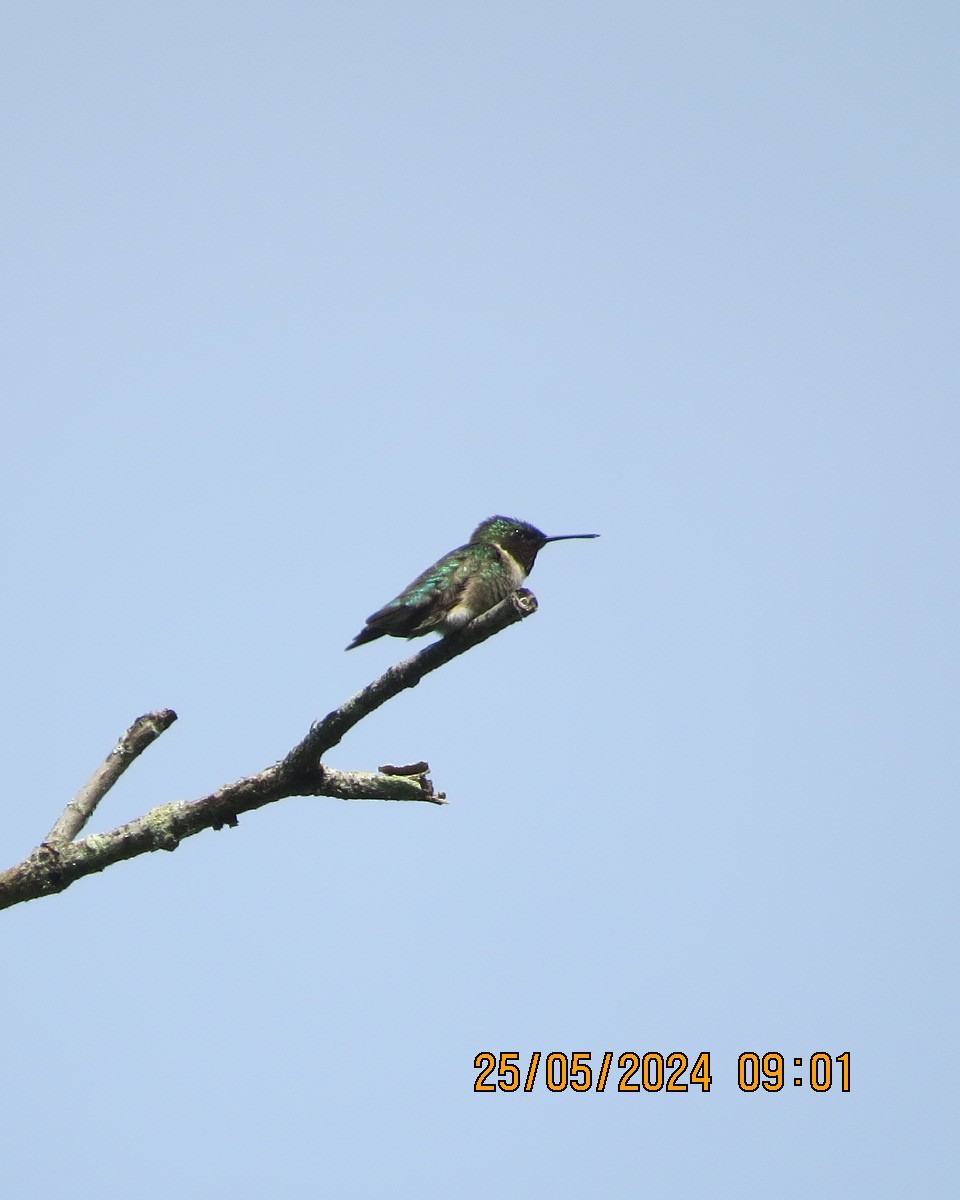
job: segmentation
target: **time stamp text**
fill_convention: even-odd
[[[549,1052],[533,1051],[522,1057],[519,1051],[481,1051],[474,1058],[475,1077],[473,1090],[478,1093],[509,1092],[531,1092],[540,1087],[552,1092],[664,1092],[685,1093],[693,1091],[710,1092],[714,1082],[710,1052],[623,1052],[555,1051]],[[779,1092],[786,1087],[806,1089],[816,1093],[850,1092],[851,1070],[850,1051],[832,1055],[824,1050],[797,1057],[771,1051],[744,1051],[737,1059],[737,1085],[742,1092]]]

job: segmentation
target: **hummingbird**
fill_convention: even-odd
[[[498,514],[481,522],[473,532],[468,542],[445,555],[422,573],[395,598],[367,618],[365,626],[349,645],[348,650],[386,635],[397,637],[414,638],[436,631],[444,635],[454,633],[480,614],[489,610],[522,584],[532,569],[539,551],[547,542],[599,537],[594,534],[548,536],[531,524]]]

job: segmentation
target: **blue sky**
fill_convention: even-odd
[[[306,4],[280,3],[5,4],[0,24],[3,131],[3,567],[6,799],[0,837],[4,866],[24,856],[136,714],[169,705],[181,718],[104,800],[94,828],[108,829],[164,801],[191,798],[276,760],[320,717],[412,648],[391,638],[343,654],[365,617],[492,512],[601,540],[546,547],[531,578],[541,611],[425,680],[356,728],[329,759],[343,769],[427,758],[448,808],[293,799],[2,915],[4,1091],[0,1162],[16,1195],[249,1197],[270,1195],[630,1196],[668,1188],[697,1196],[949,1196],[955,1183],[957,748],[957,11],[947,4]],[[710,1094],[473,1094],[473,1058],[480,1051],[711,1051]],[[852,1053],[852,1092],[740,1092],[736,1059],[745,1051]]]

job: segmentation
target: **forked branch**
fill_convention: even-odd
[[[287,797],[323,795],[348,800],[415,801],[444,804],[444,794],[435,792],[424,761],[405,767],[386,766],[378,772],[344,772],[322,765],[321,758],[357,723],[402,691],[415,686],[427,674],[537,610],[536,598],[526,589],[520,589],[453,636],[449,636],[392,667],[372,683],[312,725],[305,737],[278,763],[227,785],[200,799],[167,803],[112,831],[75,840],[104,795],[136,757],[177,719],[170,709],[144,715],[134,722],[87,784],[67,806],[44,841],[20,863],[0,874],[0,909],[63,890],[77,879],[100,871],[119,861],[159,849],[174,851],[184,838],[205,830],[237,825],[239,815]]]

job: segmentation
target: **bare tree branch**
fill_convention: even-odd
[[[136,720],[125,733],[103,763],[99,766],[90,779],[66,807],[45,839],[47,843],[67,842],[73,840],[91,817],[99,802],[132,762],[178,718],[173,710],[165,709],[143,715]]]
[[[109,832],[73,841],[101,798],[131,760],[176,719],[171,710],[146,715],[134,723],[97,773],[66,809],[47,838],[20,864],[0,873],[0,909],[63,890],[79,878],[103,870],[114,863],[156,850],[175,850],[183,839],[205,830],[237,825],[239,815],[287,797],[324,795],[347,800],[417,801],[443,805],[445,796],[434,791],[425,761],[406,767],[385,767],[380,773],[340,771],[320,764],[321,756],[337,744],[354,725],[403,690],[415,686],[427,674],[537,610],[536,598],[526,589],[520,589],[454,635],[449,636],[387,670],[385,674],[312,726],[306,736],[279,763],[222,787],[198,800],[167,803]]]

